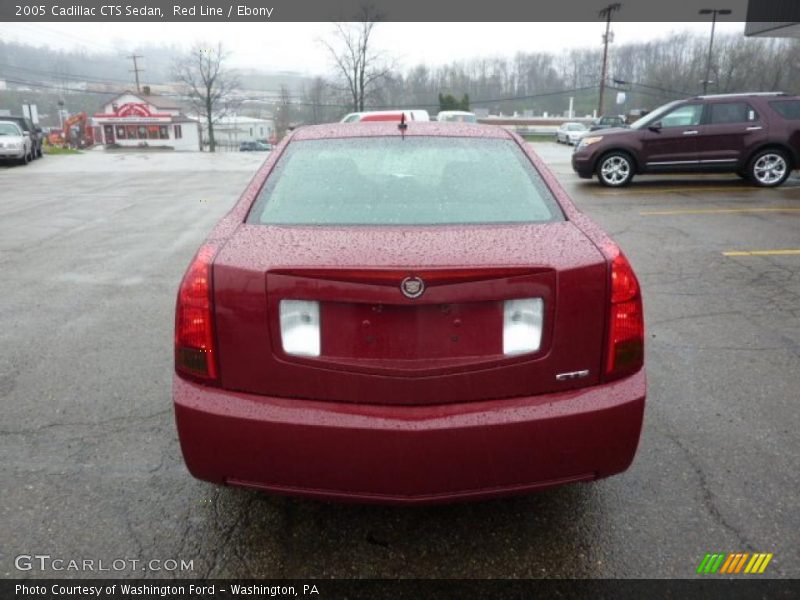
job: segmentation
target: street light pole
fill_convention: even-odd
[[[604,37],[604,50],[599,94],[598,117],[602,117],[603,113],[605,85],[607,74],[608,47],[610,40],[610,26],[612,14],[621,8],[621,3],[614,3],[608,5],[599,12],[599,17],[606,19],[606,31]]]
[[[716,22],[718,13],[720,15],[730,15],[732,11],[729,9],[713,9],[703,9],[699,10],[699,15],[705,15],[712,14],[712,25],[706,69],[706,73],[703,82],[703,94],[707,95],[710,73],[711,65]]]

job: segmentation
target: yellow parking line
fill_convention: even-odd
[[[721,253],[725,256],[733,257],[740,256],[765,256],[788,255],[800,255],[800,249],[778,249],[774,250],[764,250],[742,251],[730,251]]]
[[[697,187],[655,188],[649,189],[633,188],[623,191],[594,192],[593,195],[602,196],[613,196],[624,195],[628,196],[679,193],[692,192],[719,192],[738,193],[751,192],[755,188],[742,186],[714,187]]]
[[[660,211],[644,211],[639,213],[640,215],[653,216],[679,215],[710,214],[726,214],[749,213],[769,213],[776,212],[787,213],[800,212],[800,207],[777,207],[773,208],[741,208],[711,209],[684,209]]]

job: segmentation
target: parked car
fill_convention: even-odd
[[[368,502],[427,503],[515,494],[617,474],[629,467],[637,448],[645,403],[644,329],[640,287],[629,262],[609,236],[575,207],[556,179],[521,138],[499,127],[410,123],[402,130],[394,123],[319,125],[300,128],[289,134],[256,175],[232,210],[216,225],[189,265],[177,292],[173,397],[182,454],[191,474],[203,480],[285,494]]]
[[[245,142],[241,142],[239,147],[239,151],[270,151],[272,148],[270,144],[264,142],[258,141],[247,141]]]
[[[570,145],[576,145],[584,134],[589,130],[584,124],[577,122],[566,122],[560,126],[556,133],[556,141],[560,143],[566,143]]]
[[[475,113],[464,111],[440,111],[436,117],[436,121],[441,122],[477,123],[477,119]]]
[[[800,164],[800,96],[790,96],[781,92],[702,96],[671,102],[655,110],[625,129],[612,129],[584,137],[572,157],[573,168],[581,178],[590,178],[595,174],[603,185],[617,187],[629,184],[636,173],[735,173],[758,186],[772,187],[781,185]]]
[[[399,121],[404,113],[407,121],[430,121],[430,117],[427,111],[423,110],[393,110],[389,111],[371,111],[350,113],[344,117],[340,122],[345,123],[362,122]]]
[[[12,116],[0,117],[3,121],[8,121],[16,123],[22,130],[24,132],[29,134],[32,146],[32,159],[42,157],[43,153],[42,144],[43,146],[44,135],[39,127],[34,125],[30,120],[24,117]]]
[[[28,164],[33,158],[34,153],[33,144],[29,133],[23,131],[20,127],[17,122],[9,120],[4,116],[0,122],[0,159],[7,161],[12,160],[22,165]]]
[[[599,117],[591,126],[589,131],[594,131],[612,128],[623,127],[627,125],[624,117],[617,115],[607,115]]]

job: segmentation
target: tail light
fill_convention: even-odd
[[[605,372],[605,380],[612,380],[637,372],[644,364],[644,329],[643,308],[640,287],[633,270],[627,259],[617,246],[606,248],[611,261],[610,278],[610,303]]]
[[[175,345],[175,368],[177,373],[207,382],[214,382],[217,378],[217,371],[212,301],[212,287],[211,268],[216,249],[213,245],[204,244],[200,249],[184,275],[179,289],[176,308]]]

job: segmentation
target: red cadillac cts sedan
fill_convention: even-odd
[[[632,462],[639,439],[646,395],[643,310],[637,277],[617,245],[593,222],[576,209],[549,170],[519,137],[495,127],[415,122],[317,125],[294,130],[271,155],[232,210],[220,221],[197,252],[180,285],[176,309],[174,403],[181,448],[190,473],[203,480],[287,494],[365,502],[430,503],[524,493],[566,483],[598,479],[624,471]]]

